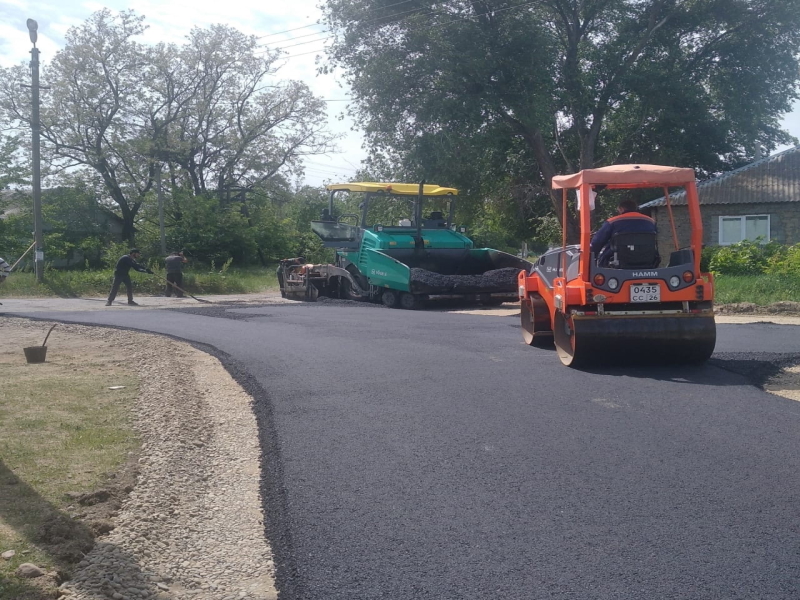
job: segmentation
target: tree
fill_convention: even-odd
[[[69,29],[66,35],[67,45],[43,71],[42,78],[52,89],[42,97],[41,126],[44,156],[56,173],[83,167],[93,170],[101,177],[106,192],[121,211],[124,224],[123,237],[133,239],[134,221],[143,197],[153,185],[153,166],[151,161],[143,160],[136,143],[141,136],[142,123],[133,120],[131,110],[140,88],[140,77],[144,64],[142,47],[131,39],[143,32],[143,17],[136,17],[131,11],[114,16],[107,9],[92,15],[83,25]],[[24,126],[30,124],[29,101],[24,91],[25,69],[19,66],[10,72],[3,90],[3,103],[7,116]]]
[[[354,111],[376,155],[405,169],[442,179],[483,196],[522,187],[534,192],[517,196],[532,199],[547,194],[554,174],[618,162],[663,162],[695,167],[702,177],[753,159],[758,145],[770,150],[792,139],[777,124],[797,96],[800,7],[799,0],[700,0],[692,3],[669,0],[548,0],[521,3],[503,0],[430,2],[415,0],[411,2],[327,0],[325,14],[334,35],[328,67],[344,67],[355,98]],[[551,208],[562,219],[560,198],[550,195]]]
[[[187,189],[194,196],[214,194],[223,202],[239,201],[246,218],[245,195],[261,183],[290,175],[301,155],[327,152],[334,137],[324,131],[324,102],[314,97],[302,82],[276,80],[278,53],[258,51],[256,38],[221,25],[191,31],[187,44],[145,47],[134,40],[145,28],[143,18],[128,10],[115,15],[105,8],[66,33],[67,44],[43,71],[42,80],[52,88],[43,98],[41,113],[43,150],[54,175],[79,171],[98,174],[105,194],[122,214],[124,239],[133,241],[138,214],[166,164],[172,189]],[[30,126],[29,100],[23,86],[27,73],[23,66],[4,70],[0,90],[0,104],[5,120],[21,128]]]
[[[17,184],[17,185],[25,183],[24,177],[30,173],[23,165],[19,155],[20,141],[19,136],[0,136],[0,191],[6,190],[10,185]]]
[[[176,126],[170,128],[167,156],[180,166],[182,175],[196,195],[214,190],[223,202],[251,191],[280,173],[285,177],[295,172],[300,156],[329,152],[334,137],[325,132],[325,103],[313,96],[305,84],[296,81],[272,82],[277,70],[278,53],[274,51],[258,51],[256,39],[223,25],[215,25],[207,29],[193,29],[186,46],[180,50],[180,59],[188,72],[199,74],[192,86],[194,91],[187,106],[178,113]]]

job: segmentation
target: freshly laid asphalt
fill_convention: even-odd
[[[153,331],[192,341],[216,354],[255,398],[264,451],[262,484],[268,536],[275,552],[280,600],[465,599],[800,599],[800,403],[765,393],[754,386],[783,364],[800,362],[800,327],[789,325],[718,325],[717,354],[701,367],[648,367],[579,371],[562,367],[554,352],[524,346],[516,318],[387,309],[363,305],[299,304],[244,307],[229,305],[183,310],[34,311],[27,316]],[[57,350],[56,334],[48,344]]]

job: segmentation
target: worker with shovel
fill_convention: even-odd
[[[0,258],[0,283],[4,282],[7,277],[11,271],[12,267],[2,258]]]
[[[170,297],[174,288],[176,298],[183,298],[183,264],[188,262],[182,251],[175,251],[165,258],[166,276],[166,281],[165,296]]]
[[[3,283],[11,271],[12,268],[4,259],[0,258],[0,283]]]
[[[130,269],[153,275],[153,271],[137,262],[141,254],[138,248],[132,248],[128,254],[123,256],[117,261],[114,272],[114,277],[112,287],[107,301],[106,306],[111,306],[115,298],[121,284],[124,283],[126,288],[128,300],[128,305],[139,306],[133,299],[131,279],[129,273]]]

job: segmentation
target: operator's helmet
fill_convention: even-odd
[[[4,259],[0,258],[0,283],[2,283],[11,271],[11,267]]]

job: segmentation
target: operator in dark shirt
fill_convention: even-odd
[[[595,233],[591,241],[590,247],[597,260],[598,265],[602,265],[609,257],[611,250],[611,243],[615,233],[657,233],[655,221],[650,217],[638,212],[638,204],[632,199],[622,199],[617,206],[618,215],[607,219],[600,229]]]
[[[138,306],[138,305],[133,299],[132,288],[132,284],[129,273],[130,269],[149,274],[153,274],[153,271],[136,262],[140,255],[140,251],[136,248],[132,248],[128,254],[121,257],[116,263],[112,287],[107,301],[106,306],[111,306],[118,292],[121,283],[124,283],[126,287],[128,300],[128,305]]]

